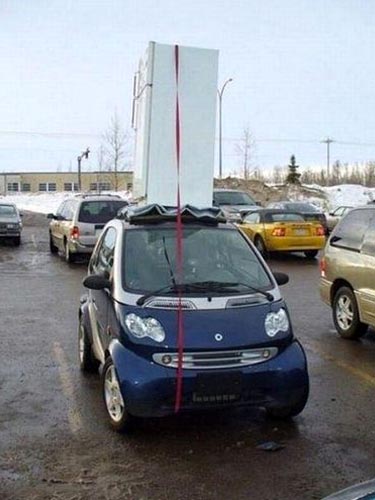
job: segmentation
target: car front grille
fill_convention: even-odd
[[[189,370],[205,370],[227,368],[241,367],[258,364],[269,360],[277,355],[278,348],[273,347],[267,348],[250,349],[242,350],[218,351],[192,352],[184,352],[182,358],[182,368]],[[166,367],[177,368],[178,364],[178,353],[174,352],[172,353],[157,353],[153,354],[153,358],[154,362]]]

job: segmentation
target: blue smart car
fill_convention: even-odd
[[[89,292],[81,299],[78,330],[80,367],[84,371],[101,370],[103,396],[110,423],[115,430],[124,431],[133,417],[151,417],[168,415],[175,411],[177,397],[179,411],[188,411],[244,405],[263,407],[273,417],[285,418],[295,416],[302,411],[308,398],[309,384],[306,357],[302,347],[294,336],[287,307],[277,286],[288,282],[288,277],[281,273],[272,273],[251,242],[234,226],[226,223],[220,209],[201,210],[186,206],[181,213],[182,230],[176,232],[176,210],[154,205],[142,208],[128,209],[106,225],[91,257],[88,274],[83,283]],[[183,257],[178,265],[178,248],[182,248]],[[178,333],[182,328],[184,333],[182,346]]]

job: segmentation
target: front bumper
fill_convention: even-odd
[[[229,398],[228,390],[221,398],[217,396],[214,403],[210,397],[204,398],[196,394],[198,378],[206,375],[208,371],[196,370],[183,370],[183,393],[181,411],[191,411],[222,407],[247,405],[258,407],[283,407],[292,406],[298,402],[308,387],[308,376],[306,359],[304,351],[298,341],[294,340],[290,345],[280,352],[276,357],[259,364],[241,368],[214,370],[209,370],[210,380],[219,388],[228,383],[228,374],[233,374],[240,383],[240,388],[232,388],[237,395],[233,398]],[[139,356],[127,349],[119,342],[115,341],[111,346],[111,355],[115,365],[126,406],[129,413],[135,416],[144,417],[157,417],[174,413],[176,385],[176,370],[172,368],[166,368]]]

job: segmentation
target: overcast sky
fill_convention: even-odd
[[[89,145],[92,151],[91,159],[82,164],[84,169],[97,168],[96,150],[113,113],[117,110],[125,129],[130,130],[132,79],[140,57],[144,54],[149,41],[219,49],[219,85],[230,77],[234,80],[226,88],[223,100],[224,171],[228,173],[239,168],[241,160],[235,146],[247,125],[255,140],[253,164],[263,168],[286,164],[293,153],[301,166],[325,164],[325,145],[318,142],[328,135],[339,141],[331,145],[332,159],[347,162],[375,160],[375,28],[375,1],[366,0],[132,0],[0,0],[0,171],[35,171],[76,169],[76,157]]]

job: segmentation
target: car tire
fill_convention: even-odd
[[[75,255],[70,252],[69,245],[67,241],[65,241],[64,244],[64,253],[65,261],[68,263],[74,263],[75,261]]]
[[[254,244],[257,249],[261,255],[265,258],[269,257],[268,256],[268,252],[266,246],[262,237],[258,235],[254,238]]]
[[[120,387],[115,366],[111,357],[109,356],[104,365],[102,372],[102,388],[103,398],[110,425],[116,432],[124,432],[130,429],[132,421],[131,415],[127,412],[125,402]]]
[[[92,349],[92,345],[88,334],[86,329],[84,325],[82,315],[79,319],[78,332],[78,346],[79,362],[80,368],[82,372],[92,373],[97,371],[99,367],[99,362],[94,356]]]
[[[50,233],[49,243],[50,253],[53,254],[57,254],[58,252],[58,247],[55,246],[53,242],[52,234]]]
[[[352,289],[347,286],[343,286],[337,290],[334,297],[332,307],[333,319],[336,329],[342,338],[354,340],[362,336],[366,333],[368,326],[360,321],[358,307],[355,295]]]
[[[267,414],[271,419],[286,420],[295,417],[303,411],[306,405],[308,399],[309,393],[309,386],[307,385],[302,394],[300,398],[294,405],[283,407],[270,407],[266,408]]]
[[[304,253],[307,259],[312,259],[316,258],[316,257],[318,254],[318,250],[311,250],[309,251],[305,251]]]
[[[13,241],[14,245],[16,246],[20,246],[21,242],[21,236],[18,236],[14,238]]]

